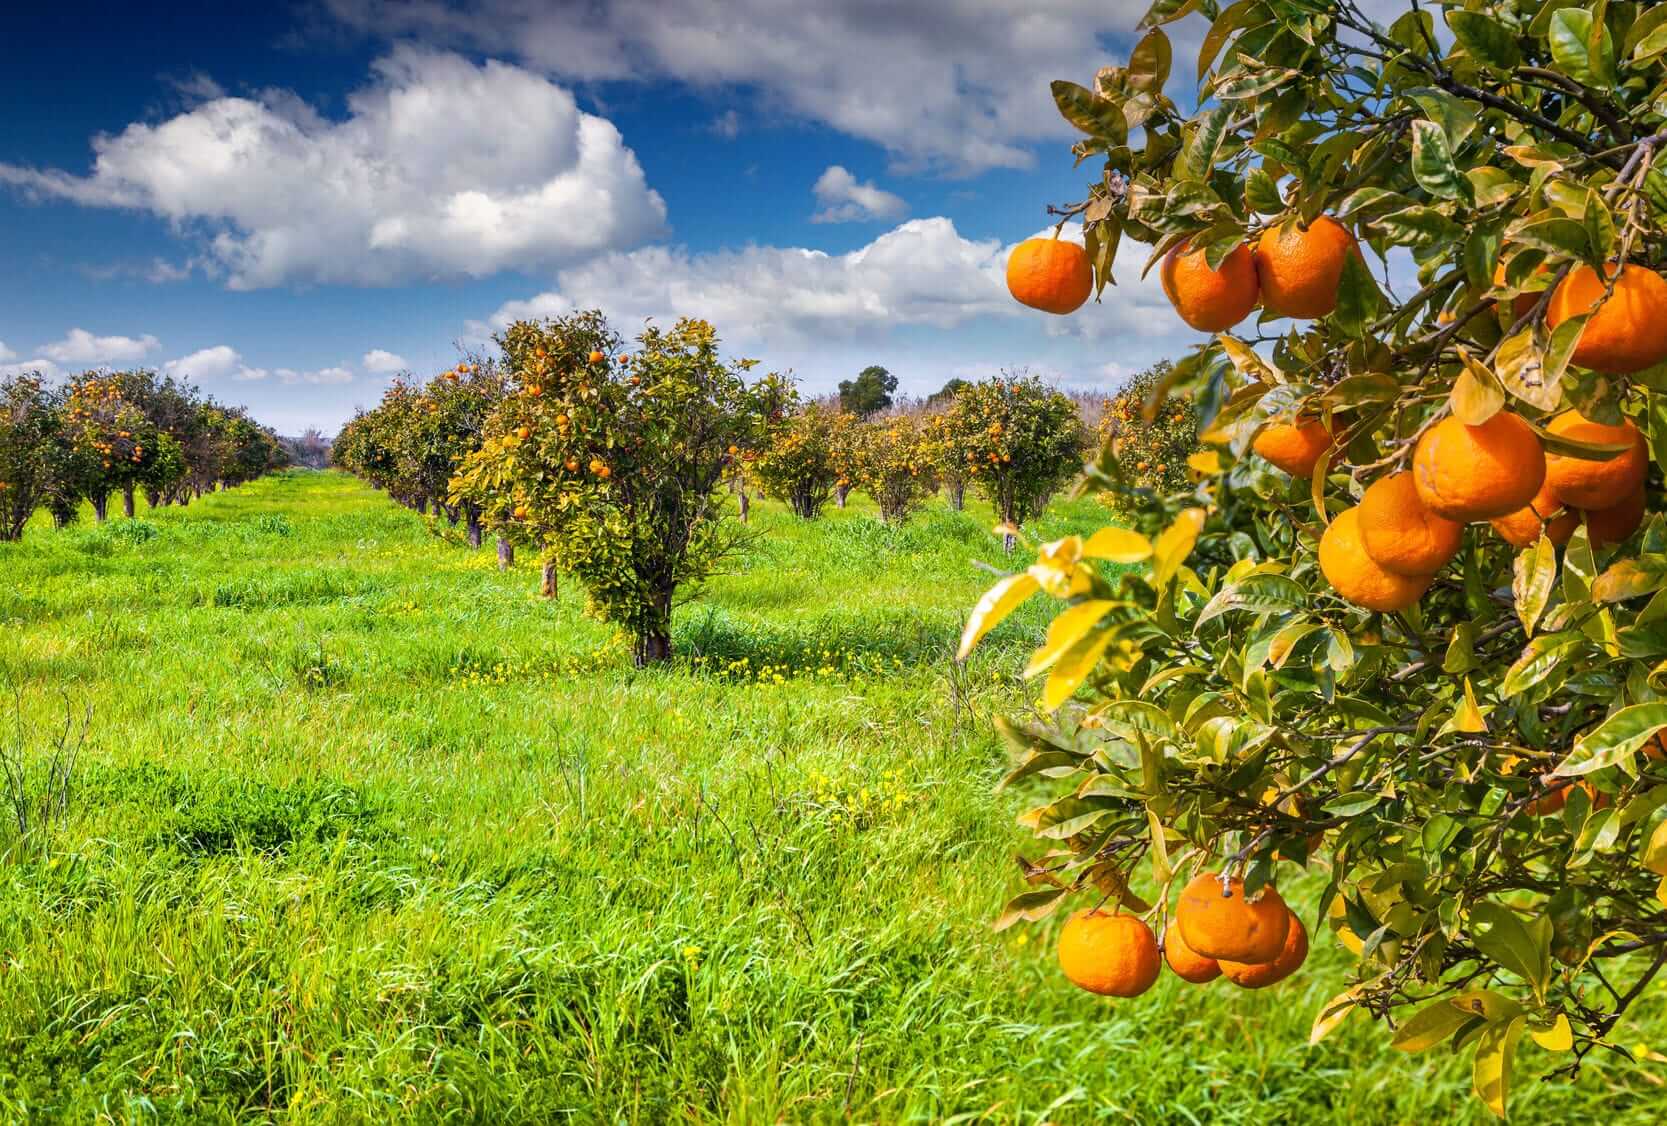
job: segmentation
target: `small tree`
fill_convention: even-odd
[[[958,377],[953,377],[947,381],[940,390],[929,395],[926,400],[926,406],[931,407],[939,407],[946,406],[962,389],[972,386],[971,381]]]
[[[950,508],[958,512],[964,510],[966,484],[971,480],[970,465],[977,455],[960,449],[948,415],[940,412],[926,416],[923,425],[923,437],[936,477],[944,491]]]
[[[1046,387],[1035,376],[1009,376],[980,382],[959,392],[947,414],[947,428],[968,467],[974,486],[988,500],[1003,523],[1015,528],[1038,516],[1051,496],[1078,474],[1081,465],[1082,425],[1074,402],[1063,394]]]
[[[79,491],[92,505],[98,522],[106,520],[110,495],[120,490],[124,495],[154,475],[160,459],[172,466],[173,458],[162,458],[160,433],[139,407],[124,397],[120,378],[90,373],[71,383],[64,407],[64,430],[75,453]]]
[[[830,418],[828,439],[831,465],[836,475],[833,493],[837,507],[845,509],[850,491],[856,486],[859,471],[860,445],[863,434],[863,428],[857,417],[848,411],[840,410]]]
[[[0,381],[0,540],[13,541],[21,539],[24,528],[36,509],[48,500],[52,479],[52,448],[58,437],[61,421],[56,399],[38,375],[20,375]]]
[[[885,367],[873,365],[866,368],[853,380],[841,381],[838,387],[840,408],[861,418],[866,418],[891,406],[898,381]]]
[[[872,496],[879,508],[882,519],[888,524],[901,525],[928,500],[938,487],[931,452],[919,417],[912,415],[898,415],[887,419],[862,424],[856,443],[856,474],[859,485]]]
[[[671,331],[647,327],[630,357],[619,356],[621,340],[599,311],[585,311],[543,322],[517,322],[498,338],[515,386],[488,423],[482,448],[464,459],[452,483],[452,502],[475,502],[490,519],[524,522],[552,561],[584,584],[591,612],[633,634],[636,662],[643,666],[670,657],[671,606],[679,588],[703,580],[734,546],[737,537],[724,520],[720,485],[736,454],[761,439],[774,396],[746,383],[752,361],[721,362],[715,330],[706,322],[684,318]]]
[[[1187,398],[1170,394],[1153,403],[1153,395],[1169,376],[1173,366],[1164,360],[1136,375],[1102,406],[1097,435],[1101,447],[1110,446],[1133,492],[1107,492],[1101,494],[1113,511],[1126,512],[1130,501],[1142,495],[1166,495],[1185,488],[1189,482],[1188,459],[1199,450],[1196,406]]]
[[[834,443],[837,412],[818,404],[809,404],[772,428],[768,441],[751,463],[750,471],[756,477],[765,495],[786,502],[798,516],[807,519],[815,518],[831,498],[840,476],[836,463]]]

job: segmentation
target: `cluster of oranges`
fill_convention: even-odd
[[[1222,976],[1241,988],[1257,989],[1273,985],[1296,973],[1308,955],[1308,935],[1303,923],[1270,885],[1253,898],[1247,897],[1242,880],[1203,873],[1184,886],[1162,945],[1147,923],[1137,916],[1090,909],[1074,913],[1061,930],[1057,956],[1067,978],[1081,988],[1104,996],[1135,997],[1149,990],[1160,974],[1160,961],[1186,982],[1204,985]]]

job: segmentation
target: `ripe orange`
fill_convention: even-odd
[[[1234,984],[1244,988],[1257,989],[1273,985],[1293,974],[1304,962],[1308,953],[1308,940],[1305,927],[1297,916],[1287,908],[1288,927],[1283,947],[1274,959],[1263,963],[1246,963],[1229,960],[1220,961],[1221,972]]]
[[[1643,370],[1667,357],[1667,282],[1651,269],[1630,264],[1623,267],[1607,300],[1603,299],[1607,280],[1587,265],[1576,266],[1556,289],[1547,308],[1547,324],[1553,328],[1569,318],[1594,310],[1571,357],[1574,364],[1603,372],[1627,374]]]
[[[1204,873],[1191,880],[1181,892],[1175,914],[1176,926],[1190,949],[1206,957],[1253,962],[1271,962],[1283,949],[1288,928],[1289,911],[1273,886],[1264,887],[1255,902],[1246,902],[1242,880],[1235,878],[1229,881],[1225,896],[1219,874]]]
[[[1196,984],[1205,984],[1221,976],[1222,971],[1218,961],[1199,954],[1186,945],[1178,927],[1172,926],[1166,933],[1163,948],[1164,959],[1172,971],[1184,980]]]
[[[1564,505],[1546,482],[1529,505],[1512,513],[1491,520],[1492,527],[1505,541],[1518,548],[1526,548],[1537,542],[1543,532],[1559,548],[1566,544],[1580,523],[1580,513]]]
[[[1469,426],[1451,415],[1423,434],[1415,450],[1413,469],[1418,494],[1428,509],[1450,520],[1468,522],[1506,516],[1530,504],[1545,480],[1546,460],[1537,435],[1521,417],[1503,409],[1479,426]]]
[[[1068,979],[1081,988],[1100,995],[1123,997],[1138,996],[1150,988],[1159,974],[1159,951],[1153,931],[1142,920],[1130,915],[1103,913],[1097,910],[1083,910],[1073,914],[1062,928],[1057,951],[1060,965]]]
[[[516,431],[517,437],[523,440],[530,438],[531,432],[530,428],[526,426],[521,426]]]
[[[1086,251],[1080,244],[1060,239],[1032,238],[1021,243],[1014,249],[1007,264],[1006,277],[1010,293],[1020,303],[1046,312],[1062,315],[1071,313],[1085,303],[1091,294],[1093,285],[1092,268]]]
[[[1334,310],[1347,255],[1361,256],[1355,238],[1348,230],[1329,217],[1320,216],[1305,231],[1295,226],[1271,228],[1262,233],[1254,257],[1264,308],[1279,316],[1306,319],[1323,317]]]
[[[1342,598],[1360,607],[1381,612],[1391,612],[1405,609],[1418,601],[1431,584],[1434,575],[1406,576],[1387,570],[1377,563],[1368,552],[1362,537],[1359,506],[1342,512],[1330,524],[1321,538],[1318,553],[1319,565],[1326,579]]]
[[[1579,508],[1606,508],[1622,502],[1644,481],[1648,463],[1648,454],[1643,437],[1634,423],[1629,418],[1614,426],[1591,421],[1574,409],[1555,417],[1547,427],[1549,433],[1581,441],[1616,445],[1631,443],[1628,451],[1606,461],[1582,459],[1548,452],[1546,456],[1546,484],[1566,503]],[[1667,332],[1666,323],[1660,329]]]
[[[1638,486],[1620,503],[1605,509],[1587,510],[1582,513],[1586,522],[1589,538],[1594,549],[1625,541],[1642,524],[1646,511],[1645,489],[1641,481]]]
[[[1262,429],[1253,442],[1253,451],[1294,477],[1310,477],[1321,455],[1332,443],[1332,435],[1323,423],[1317,420],[1309,420],[1297,425],[1285,423],[1274,423]]]
[[[1559,777],[1549,773],[1540,776],[1541,785],[1545,787],[1545,792],[1525,805],[1523,810],[1531,816],[1549,816],[1561,812],[1566,805],[1576,783],[1574,779]],[[1579,787],[1587,793],[1593,810],[1600,810],[1608,807],[1611,803],[1610,795],[1598,790],[1588,779],[1578,781]]]
[[[605,357],[601,351],[592,350],[587,357],[590,364],[598,364],[602,363]]]
[[[1259,286],[1252,254],[1246,246],[1236,247],[1215,271],[1211,269],[1202,250],[1189,251],[1189,241],[1182,241],[1166,254],[1160,272],[1160,279],[1165,293],[1184,322],[1196,330],[1215,333],[1225,331],[1242,321],[1255,307],[1259,299]]]
[[[1462,543],[1463,525],[1429,512],[1420,499],[1411,472],[1398,472],[1377,480],[1366,490],[1358,507],[1360,531],[1365,551],[1380,567],[1399,575],[1416,577],[1435,574],[1456,555]]]

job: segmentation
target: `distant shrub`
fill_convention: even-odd
[[[805,519],[815,518],[831,498],[841,475],[835,463],[834,441],[840,413],[814,403],[792,414],[774,428],[763,449],[752,456],[749,469],[765,495],[789,504],[796,514]]]
[[[864,424],[857,442],[855,464],[858,484],[873,497],[885,522],[892,525],[902,524],[930,498],[937,488],[937,479],[930,446],[921,420],[916,416],[899,415],[879,422]]]
[[[1185,489],[1189,482],[1187,459],[1198,450],[1198,413],[1191,400],[1170,395],[1158,403],[1150,422],[1142,414],[1153,391],[1168,374],[1170,363],[1163,361],[1134,376],[1116,395],[1105,400],[1098,429],[1101,446],[1110,443],[1133,488],[1164,496]],[[1105,493],[1101,497],[1115,512],[1128,508],[1132,499],[1124,494]]]

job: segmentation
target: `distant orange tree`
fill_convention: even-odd
[[[765,495],[786,502],[800,518],[815,518],[830,500],[841,477],[836,458],[836,444],[841,413],[821,404],[811,403],[798,410],[790,410],[780,422],[771,426],[766,441],[747,464],[751,478],[756,480]]]
[[[1080,469],[1083,451],[1083,427],[1076,405],[1067,395],[1046,386],[1035,376],[1007,375],[960,388],[945,415],[944,429],[965,463],[973,487],[991,504],[1002,523],[1014,529],[1040,515],[1049,499],[1072,480]]]
[[[873,498],[886,524],[900,525],[921,508],[938,489],[932,453],[921,418],[911,414],[898,414],[890,417],[861,424],[855,440],[855,469],[857,484]]]
[[[1183,490],[1189,483],[1189,458],[1199,450],[1197,410],[1189,398],[1161,393],[1173,367],[1168,361],[1162,361],[1135,376],[1103,404],[1096,434],[1101,446],[1111,445],[1132,493],[1157,497]],[[1128,492],[1102,493],[1117,511],[1130,496]]]

